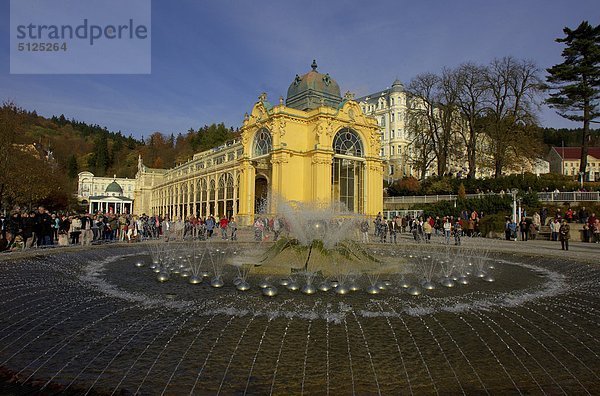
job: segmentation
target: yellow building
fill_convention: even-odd
[[[244,117],[240,140],[196,155],[190,161],[168,170],[146,168],[140,161],[136,179],[135,212],[182,217],[194,215],[235,216],[240,224],[250,224],[257,213],[276,214],[278,200],[306,202],[338,206],[351,212],[374,216],[383,209],[383,164],[379,155],[381,150],[380,130],[375,119],[365,115],[349,93],[342,98],[338,84],[328,75],[317,72],[317,64],[313,62],[311,71],[301,76],[297,75],[289,88],[285,102],[282,97],[275,106],[268,102],[266,94],[260,95],[251,112]]]

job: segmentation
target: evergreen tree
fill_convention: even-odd
[[[75,179],[78,175],[79,171],[78,164],[76,157],[73,153],[68,159],[67,166],[67,173],[69,178],[71,179]]]
[[[99,176],[103,176],[105,175],[109,165],[109,155],[107,138],[105,134],[103,134],[96,140],[95,149],[95,164],[96,174]]]
[[[586,173],[590,128],[590,123],[600,115],[599,101],[600,97],[600,26],[591,26],[587,21],[583,21],[574,31],[566,26],[563,30],[566,36],[555,40],[566,45],[562,53],[563,63],[555,65],[548,69],[547,81],[551,84],[549,88],[553,91],[546,101],[550,106],[556,109],[558,114],[567,119],[574,121],[583,122],[583,131],[581,147],[580,173]]]

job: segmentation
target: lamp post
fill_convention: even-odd
[[[582,190],[583,188],[584,178],[585,172],[579,172],[580,180],[580,186]]]
[[[516,197],[517,195],[518,189],[515,188],[511,190],[511,191],[513,199],[512,212],[512,218],[515,223],[519,222],[518,221],[517,216],[517,201]]]

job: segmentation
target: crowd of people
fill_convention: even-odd
[[[421,216],[417,217],[408,215],[404,216],[395,216],[389,220],[385,220],[379,212],[374,221],[374,235],[375,239],[382,243],[387,243],[389,238],[389,243],[397,243],[398,234],[405,233],[410,233],[416,242],[420,242],[431,243],[432,235],[444,237],[444,243],[449,244],[453,238],[455,245],[460,245],[462,236],[473,237],[481,236],[479,225],[480,220],[483,216],[483,213],[479,213],[475,210],[470,212],[466,210],[461,213],[459,217],[449,216]],[[369,223],[365,221],[361,225],[362,238],[363,242],[369,242],[368,233],[369,227]]]
[[[167,241],[179,239],[205,239],[213,237],[215,230],[219,230],[221,239],[228,240],[237,240],[237,233],[238,227],[234,218],[221,217],[218,221],[212,214],[204,218],[193,216],[185,220],[176,218],[172,220],[168,217],[109,213],[83,214],[53,213],[41,206],[36,210],[28,211],[16,209],[7,216],[0,216],[0,251],[12,251],[53,246],[87,245],[118,241],[130,243],[147,239],[154,239],[163,238]]]
[[[548,210],[544,207],[539,213],[535,212],[533,216],[528,217],[524,213],[518,224],[507,216],[505,227],[505,239],[517,241],[520,237],[521,241],[536,240],[543,226],[547,226],[550,236],[550,241],[560,241],[563,250],[568,250],[568,244],[571,237],[571,223],[577,223],[581,224],[582,236],[582,241],[589,243],[600,243],[600,220],[596,217],[595,213],[589,213],[585,207],[575,210],[569,207],[564,214],[559,207],[553,216],[549,216]]]
[[[12,251],[50,246],[88,245],[115,241],[130,242],[161,238],[165,240],[204,240],[214,238],[237,241],[238,225],[234,218],[209,216],[204,217],[194,216],[185,219],[166,216],[157,216],[104,213],[86,214],[51,213],[42,206],[32,211],[16,210],[5,216],[0,216],[0,251],[8,250]],[[396,216],[386,221],[380,212],[372,222],[374,242],[398,244],[398,234],[409,233],[416,242],[431,243],[432,236],[438,236],[446,244],[460,245],[462,237],[480,237],[480,221],[484,216],[483,212],[463,210],[459,216]],[[551,241],[561,241],[563,250],[568,250],[568,242],[571,237],[571,223],[577,222],[582,224],[583,242],[600,243],[600,221],[594,213],[589,213],[584,206],[577,210],[568,208],[563,214],[559,208],[550,216],[546,207],[529,218],[525,212],[518,223],[507,216],[505,226],[505,240],[536,240],[544,225],[548,226]],[[284,217],[257,216],[253,223],[254,241],[278,240],[282,233],[287,236],[291,233],[290,225]],[[366,218],[356,223],[356,237],[366,243],[370,242],[371,222]]]

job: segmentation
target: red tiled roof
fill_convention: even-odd
[[[552,147],[562,158],[569,160],[576,160],[581,159],[581,147]],[[600,159],[600,147],[588,147],[588,155],[598,159]]]

